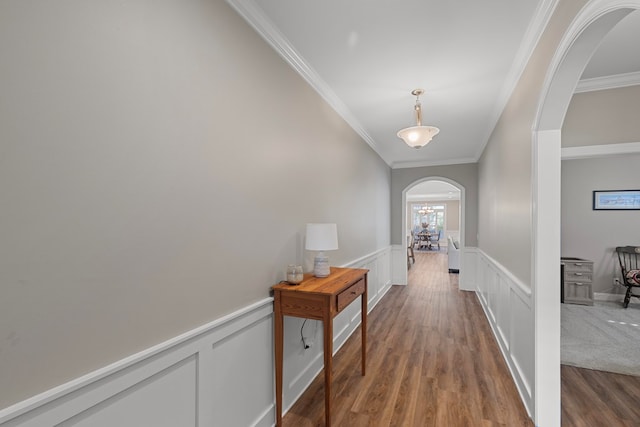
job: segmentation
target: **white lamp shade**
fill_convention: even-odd
[[[338,250],[337,225],[333,223],[310,223],[306,225],[306,242],[305,246],[306,250],[319,251]]]
[[[431,141],[434,136],[439,133],[439,129],[435,127],[431,126],[412,126],[398,131],[397,136],[405,141],[406,144],[413,148],[420,148],[424,146]]]

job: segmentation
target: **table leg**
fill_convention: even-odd
[[[331,427],[331,407],[332,373],[332,358],[333,336],[333,318],[329,312],[324,319],[324,359],[325,381],[325,427]]]
[[[367,306],[368,298],[367,293],[368,285],[367,281],[367,277],[365,274],[365,287],[364,292],[361,297],[361,343],[362,347],[361,351],[362,355],[361,359],[362,363],[362,376],[365,376],[366,372],[366,362],[367,328]]]
[[[276,426],[278,427],[282,426],[282,407],[283,359],[283,317],[280,306],[280,297],[279,292],[276,292],[274,296],[274,314],[275,362],[276,416]]]

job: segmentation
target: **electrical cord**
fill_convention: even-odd
[[[308,319],[304,319],[303,323],[300,330],[301,339],[303,343],[303,345],[305,349],[309,349],[310,347],[311,346],[307,344],[305,340],[305,338],[303,334],[303,329]]]

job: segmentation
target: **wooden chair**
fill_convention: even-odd
[[[624,246],[622,247],[616,247],[616,251],[621,269],[622,277],[622,283],[627,289],[625,296],[623,306],[627,308],[631,297],[640,298],[640,295],[632,292],[633,288],[640,288],[640,246]]]
[[[414,235],[413,231],[411,231],[411,235],[407,236],[407,240],[408,246],[407,245],[408,266],[410,269],[411,264],[408,262],[411,261],[415,264],[414,248]]]

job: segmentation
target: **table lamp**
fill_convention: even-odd
[[[330,275],[330,270],[328,257],[323,253],[325,251],[338,249],[337,226],[333,223],[310,223],[306,225],[306,242],[305,249],[312,251],[319,251],[314,260],[314,276],[319,277],[326,277]]]

